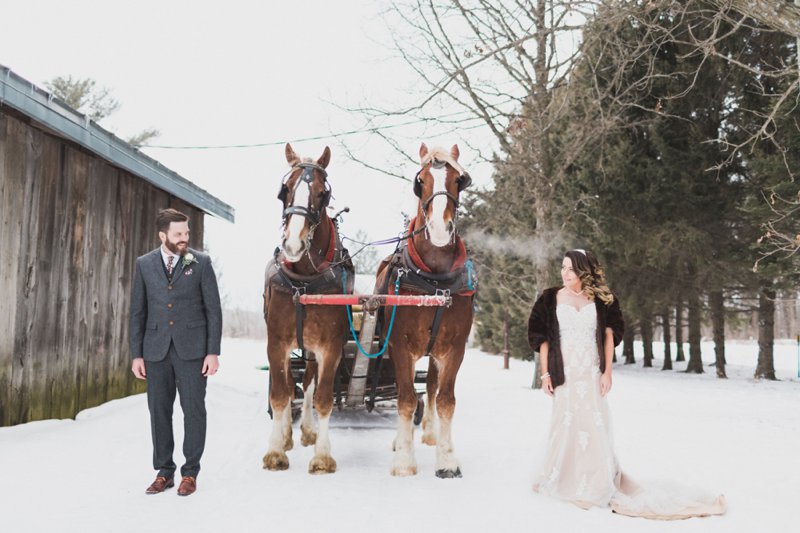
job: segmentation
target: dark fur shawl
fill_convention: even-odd
[[[549,345],[548,362],[548,371],[554,388],[563,384],[565,380],[562,355],[560,349],[560,337],[558,320],[556,315],[557,293],[562,287],[554,287],[544,290],[533,306],[528,323],[528,338],[531,348],[535,351],[539,351],[541,344],[546,341]],[[624,321],[618,299],[614,294],[614,301],[609,305],[596,298],[595,303],[597,314],[597,341],[601,373],[605,371],[604,342],[604,333],[606,328],[612,328],[615,347],[621,342],[624,330]]]

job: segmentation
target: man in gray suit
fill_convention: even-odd
[[[177,493],[183,497],[196,491],[196,480],[205,443],[206,427],[205,393],[207,378],[218,371],[222,326],[222,316],[216,276],[209,257],[188,247],[189,235],[189,218],[178,210],[166,209],[158,213],[156,225],[162,246],[137,259],[131,297],[130,332],[132,371],[137,378],[147,380],[147,395],[153,444],[153,466],[158,472],[156,479],[145,491],[149,494],[159,493],[173,486],[176,467],[173,457],[174,441],[172,423],[173,407],[177,388],[184,417],[184,436],[183,451],[186,462],[181,468],[182,480]]]

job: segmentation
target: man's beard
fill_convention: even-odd
[[[167,238],[164,244],[167,249],[171,252],[178,255],[182,256],[186,254],[188,250],[188,242],[184,241],[172,242]],[[178,246],[183,245],[185,246],[182,249]]]

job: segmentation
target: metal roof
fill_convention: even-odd
[[[76,143],[111,163],[141,178],[209,214],[234,222],[234,208],[199,187],[104,129],[84,115],[71,108],[48,92],[19,76],[6,67],[0,65],[0,105],[6,105],[27,116],[63,137]]]

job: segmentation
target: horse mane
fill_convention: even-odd
[[[423,167],[424,167],[431,163],[434,159],[446,162],[460,174],[465,174],[465,170],[453,157],[449,151],[441,147],[435,147],[429,151],[421,161]]]

